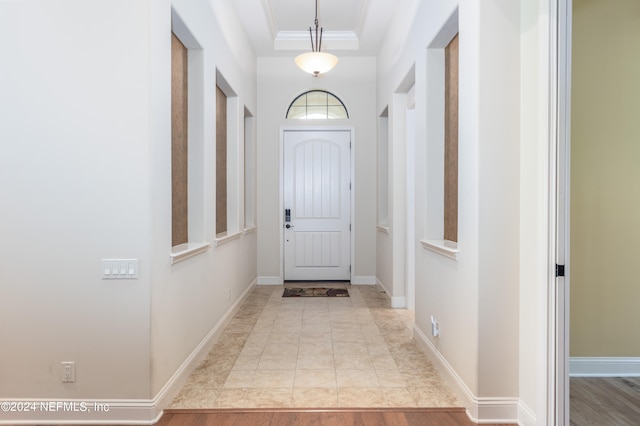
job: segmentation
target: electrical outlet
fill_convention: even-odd
[[[62,369],[62,382],[65,383],[70,383],[75,382],[75,362],[71,361],[67,362],[63,362],[61,363]]]
[[[431,316],[432,336],[436,337],[439,336],[440,330],[440,324],[438,320],[433,316]]]

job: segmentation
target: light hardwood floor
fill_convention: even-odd
[[[304,426],[311,425],[334,426],[468,426],[475,425],[469,419],[462,408],[458,409],[445,409],[432,408],[428,409],[391,409],[301,411],[288,410],[250,411],[201,410],[174,412],[167,412],[156,426],[182,426],[191,425],[242,426],[246,425],[257,426],[275,425],[280,426]],[[488,424],[487,426],[497,426],[497,424]]]
[[[581,426],[590,425],[607,426],[613,426],[640,425],[640,377],[624,378],[590,378],[570,378],[570,425]]]

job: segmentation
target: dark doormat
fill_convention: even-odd
[[[343,288],[285,288],[284,292],[282,297],[349,297],[348,290]]]

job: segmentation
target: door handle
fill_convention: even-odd
[[[295,226],[288,224],[285,225],[285,226],[287,229],[292,228]]]

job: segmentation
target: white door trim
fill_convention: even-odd
[[[558,425],[570,425],[569,343],[570,339],[570,326],[569,322],[570,306],[570,188],[571,134],[571,52],[572,14],[572,0],[560,0],[558,11],[558,157],[558,196],[559,200],[558,211],[558,248],[556,264],[565,265],[565,276],[556,278],[559,296],[557,309],[558,327],[557,381],[558,417]]]
[[[548,356],[547,355],[546,423],[559,426],[569,426],[569,420],[569,246],[570,154],[571,33],[572,11],[572,0],[549,0],[549,141],[549,249],[549,267],[548,300],[546,320]],[[555,264],[565,265],[565,277],[555,277]]]
[[[283,212],[285,207],[284,204],[284,135],[286,131],[349,131],[351,135],[350,175],[351,183],[350,201],[351,205],[350,211],[352,228],[350,235],[351,241],[350,247],[351,265],[350,281],[353,282],[357,268],[356,264],[355,249],[355,237],[357,230],[357,223],[355,219],[355,193],[357,186],[355,178],[356,136],[354,126],[341,126],[323,125],[311,126],[305,125],[303,126],[280,126],[279,160],[279,198],[278,202],[279,210],[279,236],[280,276],[284,283],[284,233],[280,231],[284,228],[284,217]]]

